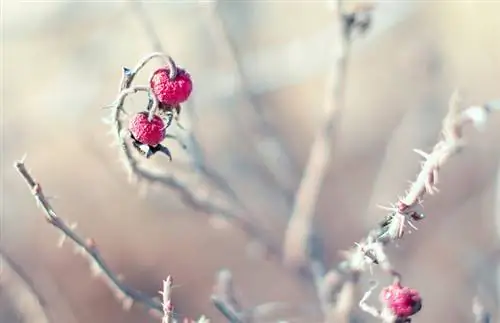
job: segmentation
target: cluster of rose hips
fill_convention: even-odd
[[[168,65],[156,70],[152,75],[149,82],[150,92],[156,99],[150,102],[155,102],[156,106],[150,104],[147,111],[140,112],[131,117],[128,128],[134,147],[148,158],[157,152],[164,152],[171,160],[171,154],[167,147],[164,146],[160,143],[168,136],[166,132],[173,119],[178,119],[181,109],[180,104],[186,101],[191,94],[193,87],[191,76],[184,70],[178,67],[173,66],[173,73]],[[150,109],[154,109],[153,114]],[[146,145],[146,150],[142,149]]]

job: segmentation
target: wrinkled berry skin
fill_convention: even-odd
[[[422,301],[418,291],[402,286],[398,283],[397,283],[383,289],[380,295],[381,300],[394,315],[400,318],[408,317],[415,314],[421,310],[422,306]]]
[[[130,119],[129,126],[129,130],[133,138],[139,142],[146,145],[155,146],[159,144],[164,140],[166,133],[165,125],[163,120],[159,117],[155,115],[151,122],[148,119],[148,112],[141,112],[136,114]]]
[[[190,75],[185,70],[178,68],[176,77],[171,81],[169,77],[170,70],[166,67],[158,69],[154,72],[150,80],[150,86],[157,99],[163,104],[173,106],[185,102],[189,97],[192,91],[193,87],[192,81]]]

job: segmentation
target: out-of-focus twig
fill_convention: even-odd
[[[337,55],[326,83],[324,103],[324,113],[323,120],[316,133],[312,144],[300,184],[295,194],[295,198],[283,243],[284,261],[288,266],[297,267],[309,267],[314,277],[316,287],[325,317],[331,317],[331,301],[328,290],[335,289],[334,285],[324,285],[332,281],[325,279],[326,270],[323,260],[321,244],[321,239],[314,228],[314,217],[319,193],[330,162],[331,154],[339,122],[344,105],[344,101],[348,60],[351,40],[354,32],[365,32],[369,25],[372,7],[359,7],[350,12],[346,10],[342,0],[336,0],[335,19],[337,26],[335,35]]]
[[[491,323],[491,316],[485,309],[483,305],[479,299],[477,296],[473,298],[472,310],[474,317],[474,322],[477,323]]]
[[[154,313],[162,316],[163,310],[162,303],[153,298],[122,283],[119,277],[109,267],[101,255],[93,239],[86,239],[78,235],[74,230],[74,226],[68,225],[59,217],[56,214],[42,190],[41,186],[32,176],[25,166],[24,160],[19,160],[14,165],[15,168],[27,184],[37,203],[44,213],[46,221],[60,231],[62,235],[62,241],[69,239],[75,244],[76,250],[88,260],[90,264],[92,273],[98,277],[102,278],[122,304],[125,309],[129,309],[135,302],[143,305]]]
[[[51,323],[50,312],[46,308],[47,305],[45,300],[35,287],[33,283],[21,267],[12,260],[4,251],[0,249],[0,271],[1,275],[0,284],[0,292],[8,297],[18,315],[28,322],[39,323]]]
[[[329,74],[325,90],[324,111],[323,121],[315,135],[301,180],[295,195],[294,203],[284,238],[284,260],[289,266],[300,267],[306,265],[309,260],[308,250],[310,237],[313,233],[313,218],[315,213],[318,196],[329,164],[334,136],[344,103],[346,76],[349,52],[350,35],[342,0],[338,0],[335,15],[337,23],[337,30],[335,47],[338,52],[332,70]]]
[[[243,317],[242,308],[235,296],[235,293],[233,284],[232,273],[228,270],[222,270],[217,274],[216,281],[214,287],[214,291],[211,297],[213,304],[231,323],[242,323],[246,322],[245,318]]]
[[[217,275],[213,293],[211,299],[214,305],[224,317],[232,323],[249,323],[256,322],[266,317],[268,317],[280,310],[289,310],[292,308],[284,303],[279,302],[265,303],[245,310],[235,295],[232,273],[228,270],[224,269],[219,271]]]
[[[496,178],[496,190],[495,195],[494,214],[494,218],[496,226],[496,230],[495,231],[497,236],[496,241],[497,246],[500,246],[500,160],[498,163]],[[497,261],[496,266],[496,292],[498,296],[497,303],[497,311],[496,315],[500,318],[500,262]]]
[[[296,173],[294,165],[289,153],[279,137],[276,131],[266,116],[266,113],[250,92],[251,86],[248,81],[241,58],[242,56],[238,48],[230,34],[221,14],[219,9],[220,1],[216,0],[211,2],[200,1],[200,6],[207,10],[207,22],[216,43],[218,49],[223,49],[235,69],[241,97],[255,112],[258,120],[257,129],[254,133],[258,137],[257,141],[262,142],[272,142],[278,151],[273,154],[279,155],[282,160],[279,165],[272,162],[275,158],[271,158],[264,153],[261,153],[261,159],[268,171],[268,173],[280,187],[287,184],[283,181],[293,177]],[[284,191],[285,197],[288,201],[292,201],[293,196],[291,192]]]

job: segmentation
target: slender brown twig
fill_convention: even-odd
[[[29,188],[38,205],[44,213],[46,221],[60,231],[62,235],[63,241],[68,239],[74,243],[77,251],[89,261],[92,273],[101,278],[108,286],[122,304],[124,309],[128,309],[132,306],[134,302],[141,304],[154,313],[161,315],[163,314],[163,308],[162,303],[147,295],[124,284],[117,275],[113,273],[109,266],[101,255],[93,239],[86,239],[77,234],[74,230],[74,226],[69,225],[57,215],[45,195],[40,185],[32,176],[26,167],[23,159],[14,163],[14,167],[24,180]]]

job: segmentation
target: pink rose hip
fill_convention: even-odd
[[[159,117],[155,115],[151,121],[148,120],[148,112],[141,112],[134,115],[131,119],[129,123],[129,130],[133,138],[139,142],[146,145],[152,146],[156,146],[164,140],[166,132],[164,121]]]
[[[177,74],[172,81],[169,76],[170,72],[168,67],[158,69],[154,72],[150,80],[150,86],[158,101],[164,104],[172,106],[185,102],[189,97],[193,88],[191,77],[185,70],[178,68],[177,70]]]
[[[411,316],[419,312],[422,307],[422,301],[420,295],[416,290],[401,286],[399,283],[396,283],[383,289],[380,295],[380,299],[391,312],[397,317],[403,318]]]

